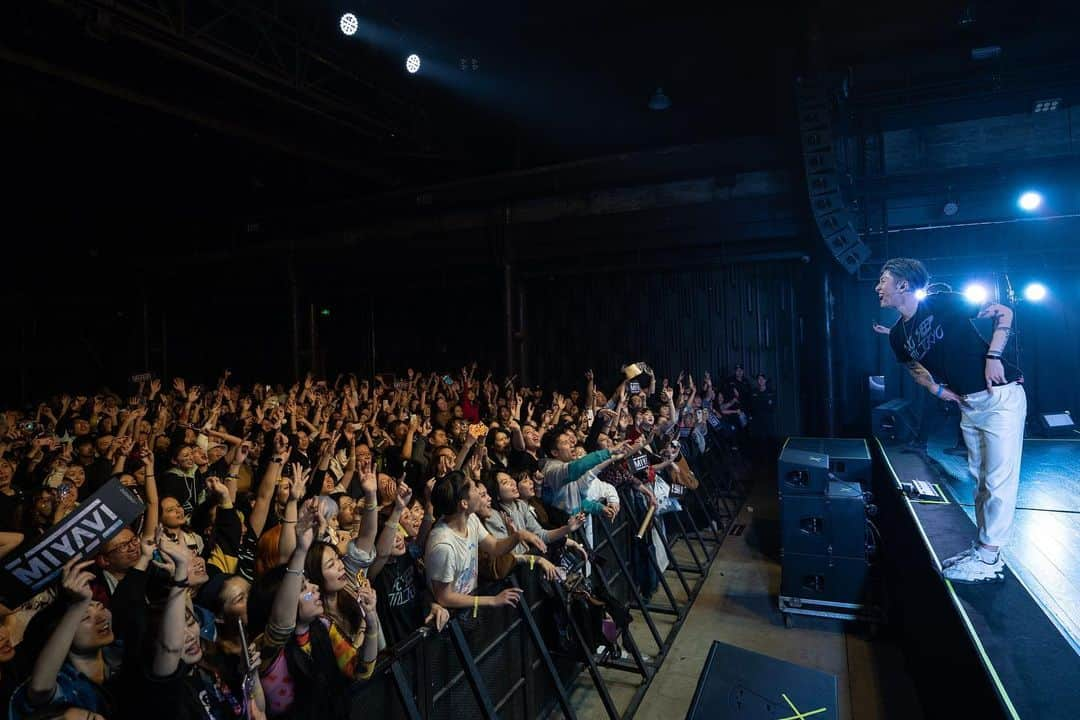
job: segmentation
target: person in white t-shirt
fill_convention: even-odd
[[[425,554],[425,569],[431,589],[437,603],[447,609],[510,606],[516,606],[521,596],[521,589],[509,588],[494,596],[472,596],[477,587],[479,548],[496,557],[511,551],[521,539],[515,534],[498,540],[487,531],[475,514],[480,508],[482,500],[477,484],[460,471],[453,471],[440,479],[432,490],[431,497],[435,515],[440,518],[429,532]]]

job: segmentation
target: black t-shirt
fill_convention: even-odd
[[[972,305],[959,293],[936,293],[928,296],[921,302],[915,315],[906,323],[902,317],[893,325],[889,336],[890,344],[899,362],[904,363],[916,361],[928,370],[936,382],[943,384],[957,394],[964,395],[986,390],[985,371],[985,355],[989,347],[972,322],[979,308]],[[1017,367],[1003,360],[1007,382],[1017,381],[1021,373]]]
[[[765,390],[757,389],[753,390],[750,404],[752,418],[768,418],[775,414],[776,406],[776,393],[771,389],[766,388]]]
[[[123,698],[126,718],[143,718],[148,716],[147,708],[156,708],[160,717],[174,718],[178,720],[215,720],[240,717],[243,709],[243,699],[233,694],[224,681],[202,666],[191,667],[182,662],[171,676],[159,678],[154,676],[148,666],[140,672],[131,673],[131,681]]]
[[[388,645],[399,642],[421,626],[431,604],[424,596],[424,583],[416,561],[408,551],[404,555],[390,558],[377,576],[372,581],[377,594],[377,610]]]
[[[23,494],[16,490],[14,494],[10,496],[0,492],[0,530],[7,531],[15,529],[15,521],[18,509],[23,500]]]

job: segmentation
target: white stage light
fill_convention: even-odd
[[[1018,201],[1018,204],[1020,208],[1026,211],[1033,211],[1037,209],[1041,206],[1043,199],[1039,193],[1033,191],[1023,192]]]
[[[920,288],[915,291],[915,298],[920,301],[926,298],[927,292],[925,288]]]
[[[406,69],[410,74],[414,74],[418,72],[421,66],[421,58],[416,54],[410,54],[406,60]]]
[[[1038,302],[1044,299],[1047,294],[1047,288],[1040,283],[1034,282],[1027,285],[1023,291],[1024,297],[1027,301]]]
[[[340,18],[339,26],[343,34],[347,36],[353,36],[357,31],[359,26],[358,19],[353,13],[346,13]]]
[[[975,304],[983,304],[988,299],[988,292],[985,286],[973,282],[966,287],[963,294],[968,301]]]

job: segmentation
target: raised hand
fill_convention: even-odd
[[[251,451],[251,443],[247,441],[243,441],[237,448],[234,460],[234,464],[241,465],[246,462]]]
[[[186,578],[188,564],[190,560],[190,552],[184,544],[174,540],[164,533],[160,525],[155,539],[162,556],[162,561],[154,560],[154,565],[169,572],[177,581]]]
[[[291,464],[292,472],[292,476],[290,482],[290,494],[289,496],[291,500],[298,501],[304,497],[311,474],[310,470],[305,470],[300,462],[296,462]]]
[[[395,505],[399,510],[404,511],[408,506],[412,498],[412,490],[404,480],[404,475],[398,484],[397,493],[395,497]]]
[[[302,507],[298,513],[297,528],[296,527],[297,539],[297,550],[305,552],[310,548],[314,540],[315,534],[315,529],[319,524],[319,515],[317,498],[310,498]]]
[[[369,468],[367,471],[362,473],[360,483],[362,491],[368,496],[376,494],[378,489],[378,477],[376,473]]]
[[[368,618],[377,618],[377,594],[373,587],[369,583],[360,586],[357,593],[357,600],[359,604]]]
[[[75,556],[65,563],[62,570],[61,583],[64,592],[76,602],[88,602],[94,597],[90,584],[94,577],[88,568],[94,564],[94,560],[82,560],[80,556]]]
[[[210,492],[215,495],[218,496],[221,502],[226,502],[230,499],[228,486],[217,477],[215,476],[210,476],[206,478],[206,483]]]
[[[181,377],[173,378],[173,388],[179,396],[187,396],[186,384],[185,379]],[[154,380],[150,383],[153,388],[153,383],[157,382],[160,389],[160,381]]]
[[[283,457],[287,456],[289,448],[289,442],[287,436],[280,432],[277,432],[274,437],[274,451],[276,456]]]

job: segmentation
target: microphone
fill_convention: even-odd
[[[1007,273],[1004,273],[1003,276],[1006,287],[1007,295],[1010,304],[1016,304],[1016,297],[1014,291],[1012,287]]]

